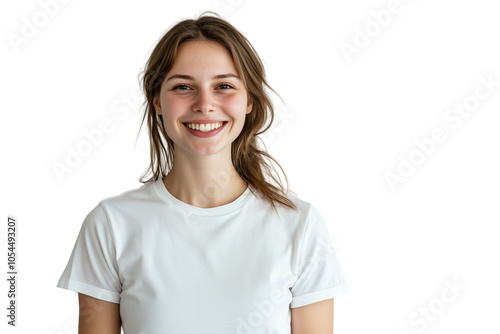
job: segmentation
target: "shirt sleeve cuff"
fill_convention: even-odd
[[[347,285],[345,282],[337,285],[333,287],[327,289],[309,293],[304,295],[298,296],[293,297],[292,302],[291,300],[290,308],[294,308],[303,306],[311,304],[317,302],[333,298],[344,294],[348,292]]]
[[[107,290],[93,286],[80,282],[65,278],[60,278],[59,283],[58,281],[57,287],[65,289],[70,290],[90,296],[99,299],[110,302],[116,303],[120,303],[120,294],[118,293]]]

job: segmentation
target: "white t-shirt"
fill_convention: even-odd
[[[278,206],[279,218],[270,204],[247,188],[243,194],[231,203],[213,208],[199,208],[183,202],[171,195],[160,178],[139,187],[101,200],[85,218],[68,263],[56,286],[119,304],[124,334],[219,334],[250,333],[254,334],[291,333],[291,309],[339,296],[347,292],[347,286],[333,247],[325,221],[312,205],[295,197],[289,197],[298,207],[298,212]]]

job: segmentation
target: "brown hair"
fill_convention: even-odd
[[[177,23],[163,35],[153,50],[144,68],[141,81],[146,99],[144,103],[145,107],[140,130],[146,118],[149,132],[150,146],[150,165],[140,179],[142,183],[156,181],[161,175],[162,179],[172,167],[174,156],[174,143],[168,136],[164,128],[162,115],[156,113],[153,102],[154,97],[160,92],[161,85],[166,75],[172,66],[180,45],[184,42],[190,40],[208,40],[218,42],[228,50],[231,55],[237,71],[253,103],[252,112],[246,115],[244,126],[240,134],[231,145],[231,157],[233,165],[239,175],[247,184],[252,192],[256,189],[272,206],[275,211],[277,203],[296,210],[295,204],[286,196],[287,192],[282,183],[280,177],[272,163],[276,164],[283,174],[288,189],[288,181],[282,168],[277,161],[267,153],[264,144],[264,149],[259,148],[257,140],[263,141],[257,136],[269,129],[274,119],[274,111],[272,103],[267,93],[264,89],[264,85],[278,95],[266,82],[264,67],[258,55],[247,39],[229,23],[210,11],[205,11],[196,20],[187,19]],[[150,173],[154,174],[147,181],[143,179]],[[165,138],[167,145],[162,141],[161,136]],[[203,16],[208,13],[216,16]],[[267,178],[271,179],[275,184],[270,183]]]

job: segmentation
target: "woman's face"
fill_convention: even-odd
[[[203,155],[210,155],[225,150],[230,150],[231,144],[238,136],[243,128],[245,117],[252,110],[252,102],[247,99],[248,94],[237,72],[230,54],[221,44],[211,41],[193,41],[181,43],[174,64],[162,83],[159,95],[154,98],[156,112],[163,115],[164,126],[169,137],[173,140],[176,154],[183,152],[190,154]]]

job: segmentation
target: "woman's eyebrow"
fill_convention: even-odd
[[[195,79],[191,76],[182,74],[176,74],[171,76],[165,81],[169,81],[171,79],[178,78],[188,80],[193,80]],[[226,73],[228,74],[220,74],[213,77],[212,79],[220,79],[232,77],[239,79],[240,79],[237,75],[230,73]]]

